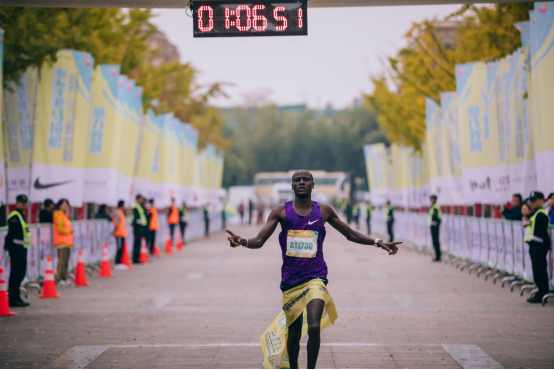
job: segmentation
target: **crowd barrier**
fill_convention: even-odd
[[[104,245],[108,246],[109,256],[112,261],[115,257],[116,251],[115,240],[112,235],[113,227],[110,222],[102,220],[88,220],[84,221],[71,221],[74,229],[74,245],[70,256],[69,269],[73,270],[77,265],[78,259],[78,251],[82,251],[85,265],[91,266],[100,264]],[[51,256],[55,272],[57,267],[58,257],[56,249],[53,245],[53,234],[52,225],[48,224],[29,224],[32,243],[27,255],[27,268],[26,277],[28,281],[38,281],[44,274],[47,258]],[[188,223],[185,238],[185,242],[204,236],[205,231],[204,214],[202,210],[196,210],[188,213]],[[4,248],[5,238],[7,234],[7,227],[1,227],[0,232],[0,267],[4,268],[5,276],[8,277],[10,269],[9,254]],[[169,234],[169,229],[165,216],[160,216],[160,228],[157,234],[158,247],[164,246]],[[223,222],[221,212],[211,212],[210,217],[210,232],[216,232],[222,230]],[[129,253],[132,249],[133,237],[132,229],[129,223],[127,242]]]
[[[447,215],[443,214],[440,232],[441,251],[462,269],[468,268],[470,272],[476,270],[487,277],[503,278],[503,282],[509,282],[512,290],[518,286],[522,286],[521,295],[525,290],[534,288],[532,267],[529,252],[529,245],[524,242],[524,229],[522,222],[500,219],[480,218],[464,216]],[[430,229],[427,223],[428,215],[423,213],[395,212],[394,234],[395,240],[402,240],[415,249],[422,252],[434,253],[431,240]],[[385,211],[372,213],[371,222],[372,230],[383,235],[387,233]],[[548,255],[549,263],[550,288],[554,290],[554,276],[553,272],[554,260],[552,250]],[[551,234],[554,238],[554,229],[550,228]]]

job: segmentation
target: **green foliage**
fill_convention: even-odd
[[[225,134],[233,143],[225,158],[223,183],[225,187],[241,184],[252,184],[254,173],[261,172],[284,171],[302,168],[313,170],[340,171],[350,172],[357,177],[366,178],[363,150],[365,144],[383,141],[384,137],[377,124],[374,113],[362,107],[353,108],[341,111],[332,116],[311,111],[299,112],[286,111],[281,113],[275,106],[266,106],[255,110],[236,109],[226,115],[228,123]]]
[[[478,61],[490,61],[499,59],[513,52],[521,46],[520,36],[513,23],[528,19],[528,12],[534,4],[520,3],[512,3],[478,7],[464,4],[458,12],[451,15],[449,19],[455,18],[459,22],[457,30],[457,41],[455,45],[445,45],[435,27],[436,19],[413,24],[405,36],[410,46],[399,51],[396,57],[390,59],[384,65],[385,71],[378,75],[370,77],[375,87],[373,93],[366,96],[366,105],[378,112],[378,121],[389,140],[419,149],[425,133],[425,96],[439,102],[440,93],[455,90],[455,65]]]

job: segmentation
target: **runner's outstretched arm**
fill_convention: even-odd
[[[257,236],[251,239],[245,239],[240,237],[229,230],[225,231],[231,235],[228,239],[230,243],[230,246],[234,248],[241,245],[250,249],[258,249],[262,247],[267,240],[274,232],[279,222],[279,216],[284,210],[284,205],[281,204],[274,208],[270,214],[266,223],[262,228]]]
[[[328,215],[327,222],[333,227],[337,230],[343,235],[350,241],[359,244],[370,245],[374,245],[379,248],[381,248],[389,252],[389,255],[393,255],[397,253],[398,249],[397,245],[403,242],[398,242],[386,243],[379,239],[379,242],[375,245],[375,239],[372,238],[351,228],[339,218],[335,212],[331,207],[326,205],[322,205],[322,207]]]

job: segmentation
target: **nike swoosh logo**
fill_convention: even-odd
[[[308,221],[308,225],[311,225],[317,222],[318,221],[320,220],[315,220],[313,221]]]
[[[62,185],[74,182],[76,180],[71,180],[54,183],[46,184],[42,184],[39,180],[39,178],[37,178],[34,183],[34,188],[39,190],[41,189],[45,189]]]

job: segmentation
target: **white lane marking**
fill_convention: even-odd
[[[75,346],[50,364],[47,368],[83,368],[100,356],[107,348],[208,348],[231,347],[262,347],[258,341],[254,343],[214,343],[192,344],[131,344],[94,346]],[[322,343],[321,347],[376,347],[407,346],[416,348],[419,347],[432,347],[441,346],[462,368],[471,369],[485,368],[500,369],[504,367],[493,359],[477,345],[457,344],[439,344],[427,343],[423,344],[409,343],[400,343],[396,344],[384,343]],[[302,343],[301,346],[306,346],[306,343]]]
[[[91,345],[89,346],[76,346],[67,351],[66,353],[50,363],[46,368],[50,369],[61,368],[83,368],[100,356],[104,351],[113,346],[107,345]]]
[[[490,356],[477,345],[453,344],[443,344],[442,347],[462,368],[467,369],[503,369],[504,367]]]

